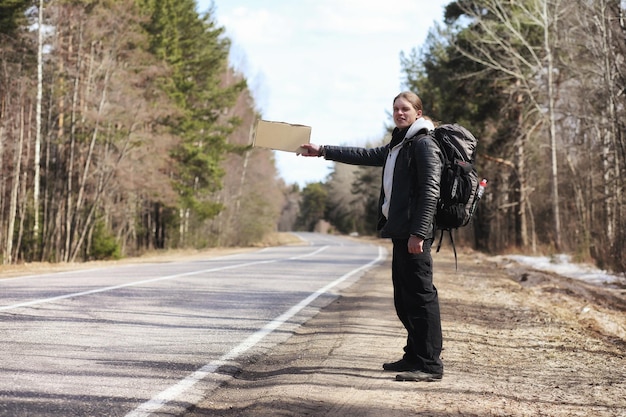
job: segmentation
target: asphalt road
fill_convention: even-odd
[[[313,234],[300,234],[310,245],[277,247],[197,261],[138,264],[24,277],[0,279],[0,416],[120,416],[179,415],[205,397],[232,373],[242,362],[254,360],[285,340],[303,323],[336,298],[341,290],[359,278],[364,271],[384,259],[384,248],[338,237]]]

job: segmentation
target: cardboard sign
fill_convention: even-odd
[[[271,121],[259,120],[257,125],[253,142],[253,146],[258,147],[262,147],[277,150],[297,153],[301,153],[305,150],[300,145],[310,142],[311,127],[302,125]]]

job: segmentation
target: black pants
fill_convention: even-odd
[[[431,373],[443,373],[443,364],[440,358],[442,347],[442,334],[440,312],[437,290],[433,284],[433,275],[431,249],[432,239],[424,240],[424,252],[418,255],[409,253],[407,247],[408,239],[393,239],[392,281],[393,280],[395,310],[399,318],[408,332],[407,343],[404,349],[404,359],[415,364],[417,369]]]

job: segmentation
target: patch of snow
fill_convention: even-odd
[[[530,266],[538,270],[547,271],[571,278],[580,280],[597,285],[606,285],[622,287],[626,287],[626,277],[617,275],[613,275],[588,264],[572,263],[570,255],[560,254],[551,257],[543,256],[508,255],[503,258],[512,260],[522,264]]]

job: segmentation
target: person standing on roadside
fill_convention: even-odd
[[[347,147],[310,144],[303,144],[304,152],[300,155],[323,157],[328,160],[355,165],[378,166],[383,167],[382,183],[379,204],[379,218],[378,229],[382,238],[391,238],[393,244],[392,277],[396,313],[408,333],[404,354],[400,360],[383,364],[383,370],[398,372],[396,381],[440,381],[443,375],[443,364],[440,358],[442,347],[442,334],[438,294],[433,282],[433,266],[431,250],[435,232],[434,218],[439,194],[443,158],[439,147],[427,133],[435,128],[433,123],[424,117],[421,99],[414,93],[405,90],[393,99],[393,118],[395,125],[390,143],[376,148]]]

